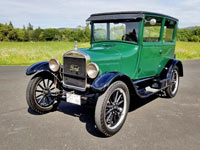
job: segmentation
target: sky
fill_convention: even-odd
[[[200,0],[0,0],[0,23],[9,23],[11,20],[15,28],[16,27],[22,28],[24,24],[26,27],[29,22],[36,28],[40,26],[42,28],[56,28],[67,27],[74,28],[80,25],[84,26],[86,22],[85,21],[91,14],[96,13],[108,12],[125,11],[149,11],[166,14],[174,17],[179,19],[179,27],[181,28],[191,26],[200,26]]]

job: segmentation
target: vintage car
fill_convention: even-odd
[[[124,123],[129,109],[130,102],[135,100],[138,96],[141,100],[157,93],[164,93],[166,97],[170,98],[174,97],[177,93],[179,85],[179,77],[183,77],[183,67],[181,61],[176,59],[174,54],[175,48],[178,19],[166,15],[150,12],[140,12],[119,12],[92,14],[87,20],[91,26],[91,44],[90,48],[78,48],[76,43],[74,50],[66,52],[63,56],[63,66],[55,57],[48,61],[39,62],[30,66],[26,71],[26,75],[34,75],[28,85],[26,95],[28,105],[33,110],[39,113],[45,113],[51,111],[56,108],[61,100],[65,100],[70,103],[78,105],[86,104],[95,106],[95,112],[94,116],[96,125],[101,132],[107,136],[111,136],[118,132]]]

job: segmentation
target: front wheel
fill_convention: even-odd
[[[95,114],[95,121],[98,128],[101,132],[107,136],[111,136],[118,132],[120,130],[124,123],[126,119],[127,114],[129,109],[130,98],[129,94],[129,90],[125,83],[124,83],[121,81],[116,81],[108,88],[104,94],[99,97],[96,105]]]
[[[54,78],[51,76],[47,76],[43,75],[41,76],[37,76],[31,79],[27,87],[26,95],[26,99],[29,106],[32,110],[40,114],[48,112],[56,108],[59,102],[53,94],[53,92],[55,88],[54,82]]]

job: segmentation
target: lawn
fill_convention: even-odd
[[[62,57],[65,52],[74,48],[74,42],[0,42],[0,65],[29,65],[34,63],[40,61],[48,60],[53,57],[59,59],[62,63]],[[200,43],[188,42],[177,42],[176,49],[177,58],[182,60],[191,59],[200,59]],[[89,47],[89,43],[78,43],[78,47],[81,48]]]
[[[74,47],[74,42],[0,42],[0,65],[29,65],[39,61],[47,61],[51,58],[56,58],[60,60],[62,63],[62,58],[63,54],[69,50],[72,50]],[[78,43],[78,47],[82,48],[89,47],[89,43]]]
[[[193,59],[200,59],[200,42],[177,42],[176,45],[176,52],[175,50],[177,58],[178,59],[184,60]]]

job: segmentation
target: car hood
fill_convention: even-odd
[[[116,72],[120,72],[121,68],[120,69],[121,59],[121,54],[115,47],[115,45],[107,44],[95,44],[90,48],[84,49],[80,49],[89,55],[91,59],[91,63],[92,62],[96,63],[99,67],[100,71],[100,75],[101,74],[105,72],[111,72],[109,71]]]

